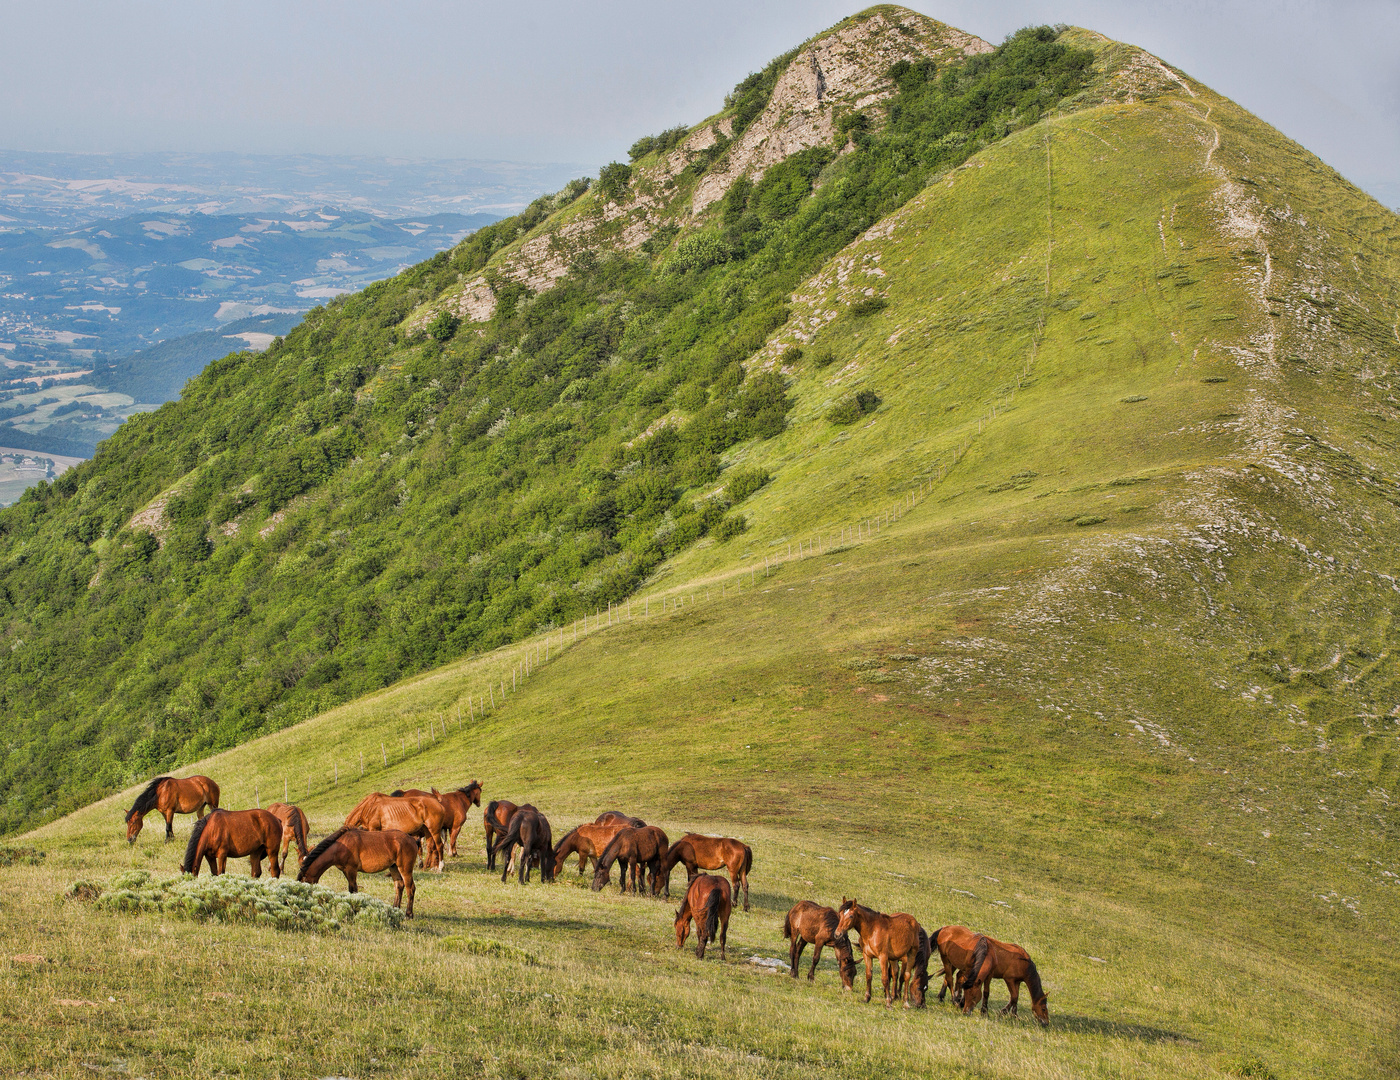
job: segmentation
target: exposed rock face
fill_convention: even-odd
[[[894,62],[930,58],[941,64],[993,49],[986,41],[902,8],[886,7],[856,17],[805,45],[778,78],[768,105],[699,182],[687,208],[673,206],[674,180],[696,156],[734,135],[731,116],[700,123],[677,148],[655,163],[635,170],[626,203],[595,204],[590,213],[546,230],[496,258],[491,269],[496,279],[518,282],[535,294],[550,288],[567,273],[575,257],[584,250],[636,250],[661,224],[691,221],[719,199],[741,175],[757,181],[767,168],[798,152],[830,142],[835,134],[835,119],[840,109],[860,110],[879,103],[893,93],[887,74]],[[440,310],[449,310],[466,322],[484,322],[493,316],[497,301],[485,275],[476,275],[442,298],[432,309],[419,311],[406,323],[409,331],[422,329]]]
[[[835,115],[838,109],[861,110],[888,97],[893,92],[886,73],[897,61],[931,58],[941,62],[993,50],[987,42],[904,9],[879,12],[811,42],[801,50],[779,78],[767,107],[730,149],[727,168],[710,172],[700,180],[691,204],[696,215],[723,196],[733,182],[744,174],[756,181],[767,168],[800,151],[831,141],[835,133]]]

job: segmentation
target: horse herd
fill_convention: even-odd
[[[126,815],[128,843],[136,841],[146,814],[155,809],[165,818],[168,842],[175,812],[197,815],[181,867],[196,877],[206,862],[212,875],[223,874],[228,858],[249,858],[252,877],[259,877],[263,858],[277,878],[293,841],[298,845],[299,881],[314,883],[333,866],[344,872],[351,893],[358,892],[358,873],[388,872],[396,887],[395,906],[401,906],[407,891],[406,917],[413,917],[415,866],[443,871],[446,851],[456,858],[458,837],[472,807],[481,807],[481,784],[475,781],[449,792],[406,790],[366,795],[348,814],[344,824],[308,851],[309,822],[298,806],[282,803],[240,812],[219,809],[219,786],[203,775],[182,779],[164,776],[151,780]],[[513,869],[523,885],[537,866],[543,881],[553,881],[575,854],[580,877],[592,863],[594,892],[606,886],[616,865],[621,892],[670,897],[670,877],[676,864],[687,868],[687,888],[674,920],[677,948],[684,948],[694,923],[697,957],[703,959],[707,944],[717,942],[725,960],[727,931],[736,892],[743,889],[743,909],[748,912],[752,850],[739,839],[687,833],[673,844],[662,829],[619,811],[607,811],[570,831],[555,845],[549,820],[532,804],[491,801],[482,814],[487,868],[494,872],[499,858],[504,883]],[[815,946],[807,979],[813,980],[823,947],[834,949],[843,986],[853,991],[858,967],[849,933],[855,930],[866,969],[866,1001],[871,1001],[874,963],[879,963],[887,1008],[899,997],[906,1006],[923,1007],[935,954],[942,971],[941,1003],[951,989],[954,1003],[970,1014],[980,1001],[984,1015],[992,980],[1004,980],[1010,998],[1002,1013],[1016,1015],[1020,986],[1026,984],[1035,1020],[1048,1026],[1047,996],[1034,962],[1025,949],[958,926],[944,926],[931,935],[910,914],[882,914],[848,898],[835,910],[804,900],[793,906],[783,922],[783,936],[790,941],[790,975],[796,979],[805,946]],[[701,871],[727,871],[728,879]]]

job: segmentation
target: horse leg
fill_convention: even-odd
[[[223,851],[219,851],[217,857],[217,868],[216,873],[221,876],[226,872],[227,860],[227,853]]]
[[[493,831],[489,825],[485,825],[485,843],[487,863],[488,870],[494,870],[495,866],[496,857],[493,846]]]
[[[282,872],[282,861],[279,857],[276,845],[268,853],[270,868],[270,876],[275,879],[279,879]]]
[[[358,892],[357,871],[354,867],[348,866],[343,868],[347,881],[348,892],[353,894]]]
[[[166,824],[165,840],[168,842],[173,838],[173,823],[174,809],[173,808],[162,811]]]
[[[391,878],[396,887],[396,892],[394,904],[396,908],[401,907],[401,903],[404,890],[404,879],[402,874],[398,868],[397,864],[391,864],[390,869]]]
[[[452,857],[458,857],[458,836],[462,826],[459,822],[455,827],[451,828],[449,834],[450,852]]]
[[[887,1008],[891,1007],[892,1003],[891,993],[893,972],[891,959],[881,955],[880,959],[882,978],[882,986],[885,998],[885,1003]]]
[[[743,884],[744,898],[744,911],[747,912],[750,910],[749,901],[749,886],[747,870],[741,871]]]
[[[790,949],[790,973],[792,978],[797,979],[801,955],[806,945],[806,940],[794,929]]]
[[[990,995],[991,976],[982,981],[981,990],[981,1006],[980,1011],[983,1016],[987,1015]]]
[[[727,954],[726,950],[727,942],[727,934],[728,918],[727,915],[721,920],[720,934],[721,958],[722,962],[727,960]]]
[[[1004,980],[1008,990],[1009,996],[1008,1004],[1000,1011],[1000,1015],[1009,1015],[1016,1016],[1018,1012],[1017,1007],[1020,985],[1020,981],[1008,978]]]
[[[816,972],[823,946],[822,942],[819,940],[814,943],[814,951],[809,972],[807,977],[809,981],[814,981],[815,972]]]
[[[864,1001],[869,1004],[872,994],[872,980],[873,976],[872,965],[872,957],[868,953],[864,956],[867,976],[867,991]]]
[[[261,877],[261,861],[258,853],[255,851],[250,857],[250,874],[255,879]]]

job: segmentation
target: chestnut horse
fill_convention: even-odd
[[[728,869],[735,889],[742,887],[744,896],[744,911],[749,911],[749,891],[748,876],[752,863],[752,852],[748,845],[736,839],[688,833],[670,847],[662,867],[669,896],[669,877],[675,865],[682,862],[686,867],[689,880],[693,880],[700,870]]]
[[[554,880],[552,832],[549,822],[534,806],[525,803],[512,816],[504,836],[495,846],[496,851],[505,850],[505,865],[501,881],[505,882],[509,874],[513,847],[518,844],[521,850],[516,857],[519,883],[527,884],[532,863],[538,861],[541,871],[541,879],[546,882]]]
[[[965,971],[960,985],[964,993],[963,1013],[969,1015],[981,998],[984,1013],[992,979],[1003,979],[1011,998],[1000,1014],[1016,1015],[1020,984],[1025,981],[1031,997],[1033,1017],[1045,1028],[1049,1025],[1047,994],[1044,990],[1035,964],[1024,948],[1014,944],[1001,942],[984,935],[979,935],[969,966]]]
[[[283,827],[281,821],[267,810],[254,809],[239,811],[215,810],[196,821],[188,842],[181,870],[198,877],[202,861],[207,861],[212,875],[223,875],[228,857],[250,857],[251,876],[256,878],[261,876],[261,858],[269,859],[271,877],[278,878],[281,872],[278,852],[283,839]]]
[[[442,804],[448,815],[444,831],[438,839],[444,847],[450,847],[451,857],[458,857],[457,840],[472,805],[480,807],[482,785],[475,780],[450,792],[440,792],[435,787],[429,791],[418,789],[396,790],[391,793],[391,797],[412,796],[421,796],[435,798]]]
[[[636,828],[624,828],[616,834],[598,859],[592,886],[592,891],[599,891],[608,883],[613,862],[620,862],[620,891],[626,893],[629,870],[634,894],[639,894],[645,886],[646,872],[650,871],[652,895],[659,895],[661,887],[661,867],[670,845],[665,832],[655,825]]]
[[[412,796],[394,797],[375,792],[366,796],[352,810],[345,820],[346,827],[374,830],[394,829],[422,838],[421,852],[425,869],[445,870],[442,849],[439,838],[448,814],[442,804],[430,796]]]
[[[615,824],[625,824],[635,828],[641,828],[646,827],[646,823],[641,819],[627,815],[620,811],[613,810],[601,813],[595,820],[594,824],[600,825]]]
[[[294,805],[274,801],[267,808],[283,825],[283,836],[279,855],[282,863],[286,864],[288,851],[293,840],[297,843],[300,864],[304,863],[307,856],[306,838],[310,828],[308,819],[302,810]]]
[[[980,935],[960,925],[951,925],[940,928],[932,937],[933,944],[939,955],[942,967],[943,984],[937,998],[941,1003],[951,988],[953,994],[953,1003],[961,1007],[963,1000],[963,993],[959,986],[960,974],[969,968]]]
[[[681,906],[677,911],[674,923],[678,949],[683,948],[690,931],[690,921],[694,919],[697,937],[696,957],[703,960],[706,944],[715,940],[717,931],[722,961],[726,959],[727,926],[732,909],[732,895],[729,882],[720,877],[704,874],[696,877],[691,881]]]
[[[358,893],[357,875],[361,872],[374,874],[387,869],[396,886],[395,907],[399,907],[406,888],[408,896],[405,916],[412,919],[415,888],[413,873],[419,854],[419,843],[415,838],[401,831],[391,829],[371,831],[353,828],[341,828],[327,837],[310,852],[298,875],[298,881],[316,884],[327,869],[338,866],[346,876],[349,893]]]
[[[555,864],[554,871],[556,875],[563,870],[566,859],[573,854],[578,854],[578,874],[583,875],[586,866],[590,861],[596,866],[599,857],[618,833],[630,827],[624,823],[617,822],[606,824],[583,824],[570,831],[553,850]]]
[[[924,1003],[923,986],[927,983],[926,969],[928,954],[924,953],[925,970],[922,974],[918,971],[922,929],[913,917],[905,913],[885,915],[858,904],[855,899],[843,900],[838,915],[837,933],[848,933],[853,929],[860,935],[867,976],[866,1003],[871,1000],[872,962],[877,957],[880,962],[883,987],[887,1008],[893,1005],[892,993],[899,964],[912,976],[904,980],[904,1005],[909,1008],[911,996],[920,1008]],[[927,949],[926,933],[922,937]]]
[[[836,953],[840,978],[845,989],[852,989],[857,966],[849,936],[837,932],[838,914],[832,909],[804,900],[793,906],[785,918],[783,929],[783,938],[791,940],[790,953],[791,975],[795,980],[798,976],[801,956],[807,944],[815,945],[808,980],[813,981],[822,949],[829,944]]]
[[[483,814],[487,866],[488,870],[494,870],[496,864],[495,837],[504,837],[511,819],[518,809],[517,804],[503,800],[499,801],[493,800],[488,805]]]
[[[194,813],[199,818],[203,818],[206,805],[210,810],[218,808],[220,796],[219,786],[206,776],[198,775],[185,779],[163,776],[153,779],[137,797],[126,817],[128,843],[134,843],[143,826],[145,815],[154,808],[164,816],[166,824],[165,838],[167,842],[173,837],[172,821],[175,813]]]

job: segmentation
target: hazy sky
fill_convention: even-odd
[[[680,4],[657,0],[468,2],[447,0],[243,0],[239,4],[186,0],[0,0],[0,146],[13,149],[80,151],[169,150],[344,153],[600,163],[622,155],[636,136],[711,114],[737,79],[857,8],[840,0],[704,0]],[[1071,22],[1143,46],[1257,113],[1390,204],[1400,206],[1400,0],[919,0],[907,5],[994,42],[1026,23]]]

